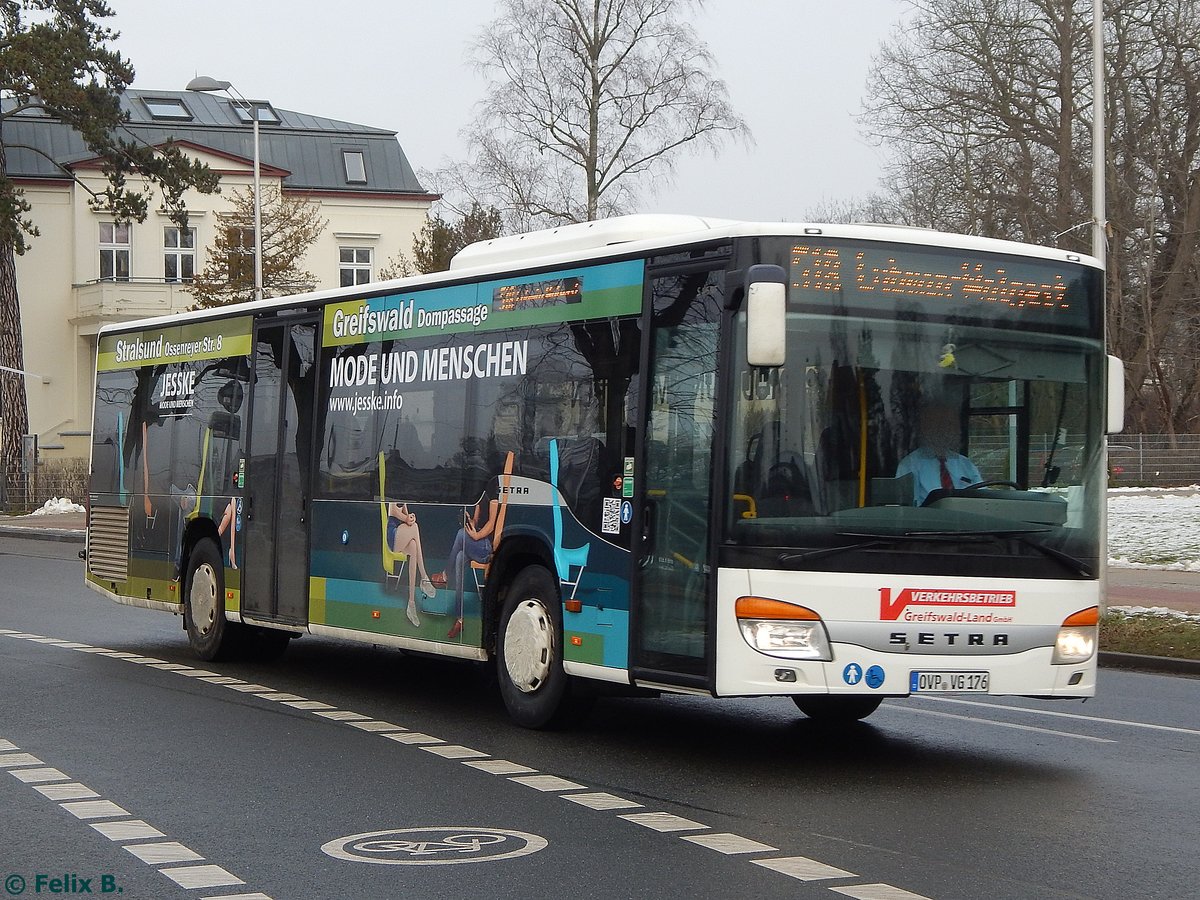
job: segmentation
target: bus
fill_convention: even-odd
[[[932,693],[1079,699],[1094,694],[1105,554],[1106,434],[1122,427],[1122,364],[1105,353],[1103,271],[1096,259],[1057,249],[894,226],[758,224],[680,216],[629,216],[489,240],[463,248],[446,272],[107,326],[98,335],[86,558],[86,584],[117,602],[176,613],[201,660],[248,653],[270,658],[306,634],[490,663],[511,718],[530,728],[561,724],[599,695],[683,693],[720,697],[788,696],[810,718],[856,721],[888,698]],[[939,465],[958,468],[932,485],[911,460],[923,451],[922,418],[936,407],[943,420]]]

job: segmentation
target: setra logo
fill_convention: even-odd
[[[885,621],[898,620],[904,611],[911,606],[931,606],[935,607],[954,606],[978,608],[1016,608],[1016,592],[1009,590],[968,590],[920,589],[906,588],[900,591],[893,601],[891,588],[880,588],[880,620]]]

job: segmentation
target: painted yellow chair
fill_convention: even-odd
[[[382,564],[385,575],[385,589],[391,587],[394,580],[394,586],[398,590],[405,565],[408,559],[407,554],[394,551],[388,538],[388,509],[389,503],[386,496],[386,481],[385,454],[381,451],[379,455],[379,491],[382,537],[381,535]]]

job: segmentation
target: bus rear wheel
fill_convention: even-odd
[[[519,572],[508,589],[498,628],[496,673],[502,698],[512,719],[527,728],[543,728],[557,724],[568,692],[568,677],[563,670],[561,608],[557,582],[543,566],[529,566]]]
[[[224,605],[223,567],[219,551],[211,539],[203,539],[194,546],[189,557],[184,588],[184,611],[185,627],[191,647],[199,658],[206,661],[217,660],[229,655],[235,638],[235,626],[225,620]]]
[[[804,715],[817,721],[834,723],[858,721],[867,717],[880,706],[883,698],[876,696],[793,695],[792,699]]]

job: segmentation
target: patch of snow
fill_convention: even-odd
[[[83,506],[76,503],[68,498],[59,498],[55,497],[50,499],[41,507],[29,514],[34,516],[45,515],[51,515],[69,513],[81,513],[85,511]]]

